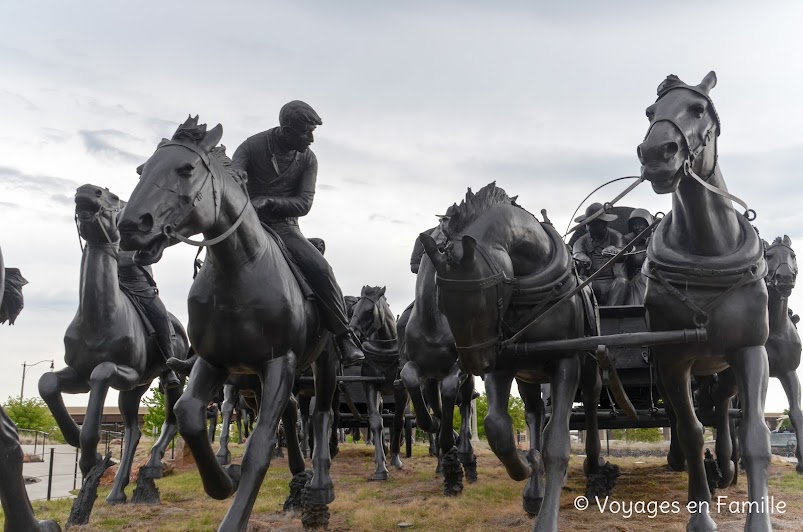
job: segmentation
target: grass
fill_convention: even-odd
[[[392,468],[387,482],[367,481],[374,471],[373,448],[362,443],[341,445],[341,452],[332,465],[337,497],[330,507],[330,530],[366,532],[398,530],[399,523],[409,523],[413,530],[458,530],[470,532],[484,530],[531,531],[533,523],[521,509],[521,493],[525,483],[512,481],[502,466],[484,444],[477,450],[479,483],[466,484],[460,497],[447,498],[442,495],[441,481],[434,474],[435,462],[424,445],[415,445],[412,459],[404,459],[405,468],[399,472]],[[90,524],[72,529],[78,532],[121,531],[152,531],[175,532],[216,530],[232,501],[215,501],[204,494],[197,470],[189,467],[157,481],[163,504],[156,506],[110,506],[104,501],[109,487],[101,487]],[[571,457],[568,480],[562,491],[560,529],[595,531],[610,530],[630,531],[651,530],[663,532],[684,529],[687,515],[664,516],[660,519],[636,518],[625,519],[621,516],[578,511],[573,508],[574,499],[585,492],[585,480],[582,474],[583,456]],[[670,500],[686,504],[687,474],[669,471],[662,456],[611,458],[623,470],[612,497],[620,501]],[[249,526],[249,531],[280,531],[301,530],[301,518],[281,512],[290,479],[286,459],[275,458],[258,495]],[[792,465],[773,463],[769,493],[788,502],[789,510],[785,515],[773,517],[773,523],[789,529],[803,530],[803,503],[794,503],[803,500],[803,477],[796,474]],[[37,517],[54,519],[63,525],[69,513],[71,500],[33,503]],[[743,516],[713,515],[723,530],[744,528]],[[735,500],[746,500],[745,476],[741,474],[738,486],[720,492]],[[236,462],[242,456],[243,446],[231,445]],[[143,457],[149,446],[141,445]],[[130,498],[134,486],[127,489]]]

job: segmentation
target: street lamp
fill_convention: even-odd
[[[27,364],[27,362],[23,362],[23,367],[22,382],[20,396],[20,402],[23,398],[25,379],[26,369],[37,365],[44,362],[51,362],[50,369],[52,372],[54,369],[54,359],[45,359],[32,364]]]

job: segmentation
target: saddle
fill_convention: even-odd
[[[264,223],[261,224],[265,230],[275,241],[299,285],[299,287],[306,300],[316,300],[315,294],[312,289],[295,260],[282,239],[274,230]]]
[[[119,286],[123,294],[129,299],[142,322],[148,336],[155,336],[155,330],[148,316],[140,297],[128,289],[121,283]],[[170,335],[174,339],[176,335],[172,319],[168,319]]]

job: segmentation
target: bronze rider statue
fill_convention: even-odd
[[[328,329],[334,334],[344,367],[362,362],[364,355],[350,332],[343,295],[330,266],[318,249],[304,237],[299,228],[298,218],[308,214],[313,204],[318,165],[316,157],[309,147],[314,140],[313,132],[322,122],[318,114],[305,102],[293,101],[280,108],[279,126],[249,137],[237,148],[232,159],[234,168],[247,174],[247,190],[261,222],[279,235],[314,292]]]

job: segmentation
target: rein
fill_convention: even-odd
[[[201,187],[195,195],[191,204],[181,214],[177,222],[165,225],[162,233],[167,237],[198,247],[212,246],[226,239],[235,232],[244,219],[250,200],[247,190],[243,189],[246,195],[246,202],[236,221],[223,233],[215,238],[196,241],[179,234],[173,227],[181,225],[197,206],[203,198],[202,193],[207,181],[211,178],[212,184],[212,192],[215,210],[215,221],[213,225],[217,225],[220,215],[221,205],[218,192],[219,184],[216,189],[216,181],[223,180],[217,173],[215,166],[211,164],[208,154],[194,145],[175,141],[170,141],[159,146],[157,150],[167,146],[178,146],[183,147],[197,154],[201,159],[208,172]]]

